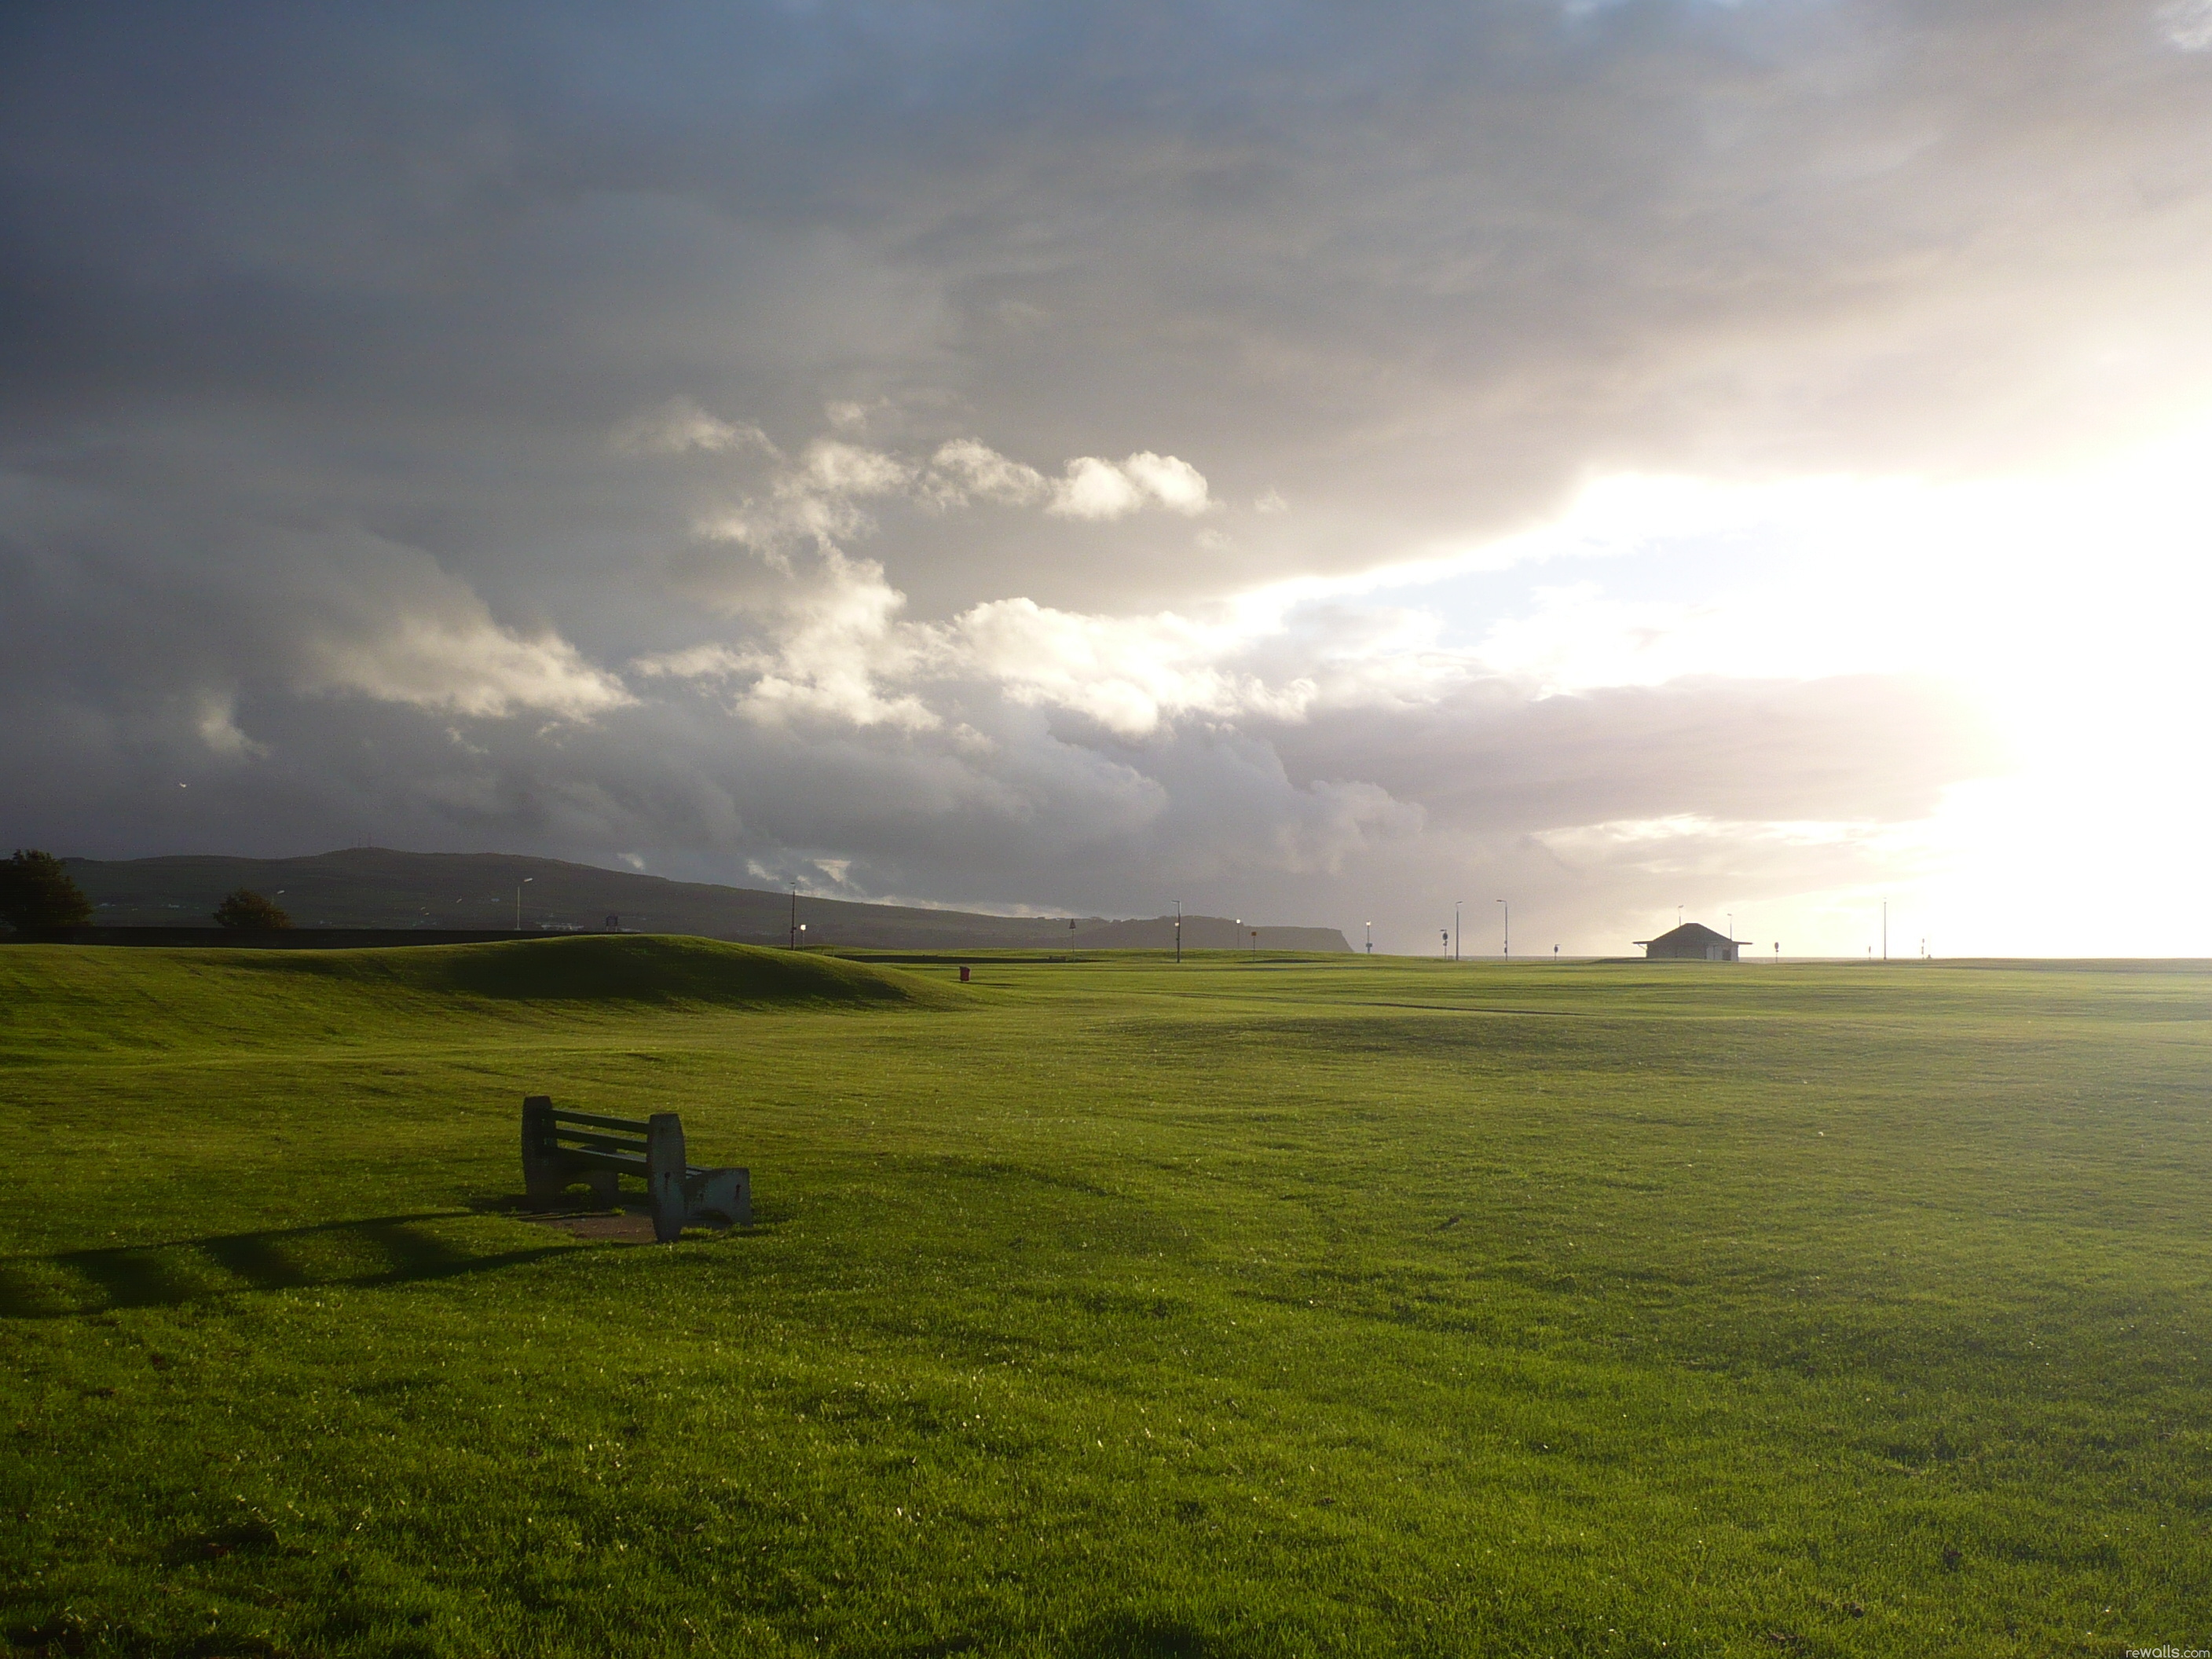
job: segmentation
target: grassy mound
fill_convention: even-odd
[[[245,959],[240,965],[267,975],[301,975],[434,994],[510,1000],[702,1006],[717,1007],[855,1006],[940,1003],[947,999],[945,988],[896,969],[690,937],[633,935],[581,935],[516,942],[321,952],[262,953]]]
[[[623,1022],[657,1011],[826,1012],[942,1006],[962,1000],[947,969],[929,974],[691,938],[644,936],[574,936],[478,945],[316,951],[14,945],[0,951],[0,1065],[117,1053],[204,1053],[210,1044],[256,1052],[307,1038],[345,1044],[462,1040],[488,1020],[500,1029],[574,1026],[580,1019]]]

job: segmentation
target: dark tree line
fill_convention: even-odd
[[[250,929],[288,928],[292,925],[289,915],[269,898],[242,887],[226,896],[213,915],[217,925],[225,928]]]
[[[43,851],[19,849],[0,868],[0,918],[19,932],[81,926],[93,920],[93,906],[59,860]],[[289,915],[268,898],[243,887],[224,897],[212,918],[222,927],[237,929],[287,928],[292,926]]]
[[[93,912],[91,903],[67,872],[61,860],[43,851],[18,849],[6,863],[0,865],[0,916],[18,930],[76,926],[90,921]]]

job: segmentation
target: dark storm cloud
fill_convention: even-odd
[[[645,856],[705,875],[821,858],[875,892],[1128,908],[1167,876],[1254,882],[1255,897],[1389,867],[1419,839],[1687,813],[1777,819],[1908,817],[1988,758],[1951,693],[1917,682],[1689,685],[1535,702],[1470,665],[1429,695],[1285,717],[1290,678],[1243,686],[1235,648],[1140,672],[1113,622],[1296,574],[1352,570],[1523,524],[1604,470],[1970,471],[2127,439],[2203,384],[2211,79],[2185,7],[1528,2],[1394,11],[1223,6],[582,8],[14,7],[0,21],[0,701],[11,836],[88,852],[301,849],[352,838]],[[1211,489],[1205,513],[1054,514],[1073,461],[1190,465]],[[646,454],[611,436],[677,397],[753,442]],[[947,501],[930,458],[970,439],[1044,483]],[[827,439],[909,469],[896,488],[802,483]],[[1021,598],[1097,624],[1015,627],[974,608]],[[720,678],[638,666],[719,649]],[[1079,644],[1112,687],[1054,678]]]

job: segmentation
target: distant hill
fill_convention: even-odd
[[[614,924],[627,930],[780,945],[787,941],[793,903],[789,893],[693,883],[520,855],[430,854],[363,848],[280,860],[196,855],[109,861],[70,858],[64,862],[95,907],[94,921],[102,925],[205,927],[221,897],[242,885],[276,899],[300,927],[487,929],[514,926],[517,886],[522,886],[522,926],[548,931],[598,930]],[[1009,917],[800,896],[797,912],[808,945],[933,950],[1007,948],[1169,948],[1174,944],[1173,921]],[[1251,930],[1227,918],[1185,916],[1186,949],[1252,948]],[[1340,932],[1322,927],[1261,927],[1261,950],[1348,951]]]
[[[1351,949],[1340,931],[1324,927],[1252,927],[1227,918],[1188,915],[1182,918],[1182,946],[1187,950],[1250,950],[1342,952]],[[1085,923],[1062,936],[1059,942],[1089,949],[1173,949],[1175,943],[1176,917],[1167,916],[1151,919]]]

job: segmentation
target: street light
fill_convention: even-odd
[[[1182,926],[1181,900],[1172,901],[1176,908],[1175,936],[1175,961],[1178,965],[1181,960],[1182,942]]]
[[[1372,952],[1372,942],[1371,934],[1372,922],[1369,921],[1364,924],[1366,929],[1365,949],[1365,953],[1371,956]]]
[[[535,878],[525,877],[518,884],[516,893],[516,910],[515,930],[520,933],[522,929],[522,915],[523,886],[530,884]]]
[[[1510,905],[1507,901],[1501,897],[1497,901],[1504,909],[1504,930],[1503,955],[1504,958],[1510,960]]]

